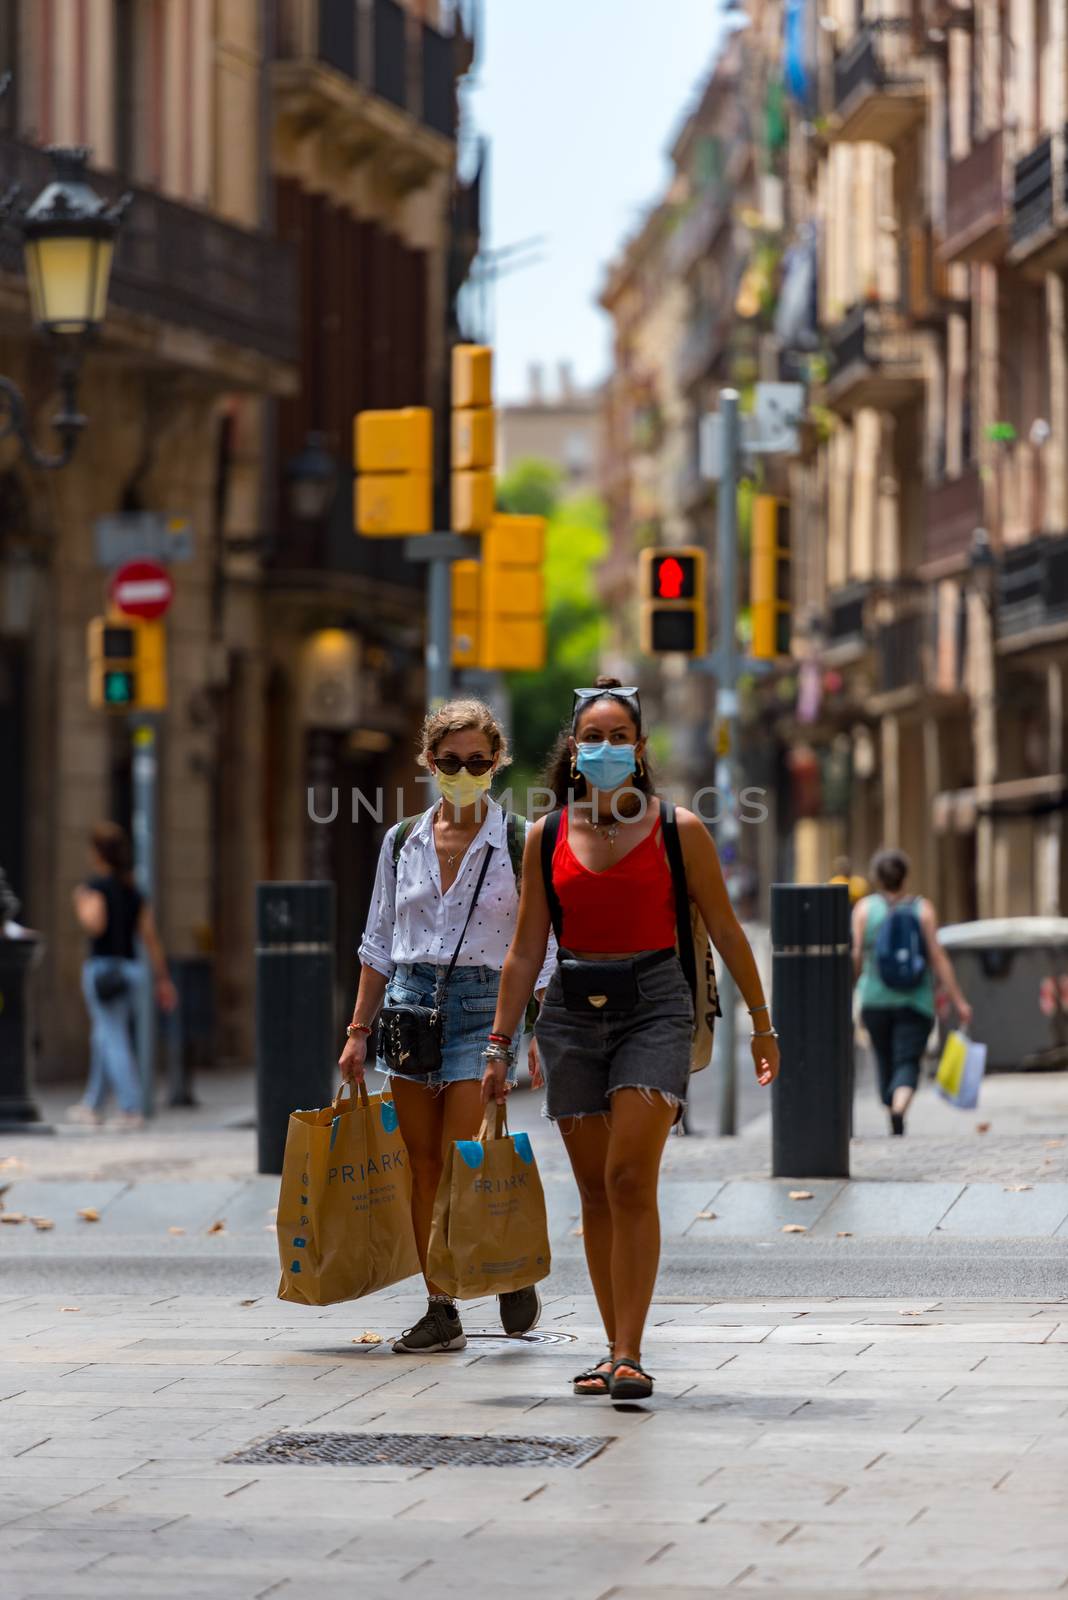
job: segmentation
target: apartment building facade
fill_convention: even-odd
[[[478,172],[457,183],[458,83],[473,60],[469,9],[416,0],[256,0],[229,6],[202,0],[8,0],[0,6],[0,68],[13,71],[14,93],[0,101],[0,177],[33,195],[47,179],[46,142],[89,143],[95,187],[103,194],[134,190],[117,251],[108,321],[85,366],[79,400],[90,422],[73,464],[62,473],[35,474],[6,443],[0,457],[0,857],[23,902],[23,918],[47,936],[42,988],[71,1002],[42,1008],[39,1070],[68,1075],[85,1058],[85,1027],[78,995],[82,938],[73,925],[69,891],[84,871],[87,830],[101,816],[131,821],[131,751],[127,724],[87,707],[85,624],[106,606],[107,569],[99,564],[99,519],[154,512],[190,531],[191,557],[172,567],[176,595],[166,623],[170,702],[160,728],[159,908],[164,939],[173,957],[209,957],[214,978],[217,1056],[250,1060],[254,985],[253,886],[261,878],[334,876],[341,885],[338,946],[351,959],[359,900],[369,892],[373,829],[317,827],[308,820],[308,786],[404,786],[423,700],[419,586],[390,545],[356,539],[351,522],[352,415],[366,405],[443,404],[452,307],[478,241]],[[0,261],[0,368],[25,386],[41,430],[52,410],[50,362],[31,337],[20,261],[6,245]]]

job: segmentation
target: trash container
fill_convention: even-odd
[[[169,967],[178,998],[176,1010],[163,1020],[167,1048],[169,1103],[173,1106],[192,1106],[197,1104],[193,1092],[193,1069],[213,1065],[215,1056],[214,965],[210,956],[178,956],[170,958]]]
[[[1043,1066],[1062,1067],[1068,1064],[1068,917],[1022,917],[981,920],[942,927],[938,938],[954,964],[960,986],[973,1009],[972,1036],[987,1045],[987,1069],[1017,1069]],[[942,1036],[955,1020],[951,1012],[939,1022]]]
[[[34,1100],[32,1080],[33,1025],[31,972],[43,956],[44,942],[40,935],[30,930],[19,928],[15,937],[7,936],[0,929],[0,1132],[53,1133],[53,1129],[42,1121],[41,1114]]]

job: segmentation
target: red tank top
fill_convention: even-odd
[[[563,812],[553,858],[553,884],[562,912],[562,944],[566,949],[617,954],[668,948],[676,943],[675,901],[670,868],[662,845],[660,817],[647,837],[620,860],[602,871],[593,871],[580,862],[569,844],[567,808]]]

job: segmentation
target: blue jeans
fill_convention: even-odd
[[[144,976],[139,962],[92,956],[83,963],[82,988],[91,1021],[90,1072],[83,1103],[94,1111],[102,1110],[111,1090],[124,1113],[135,1114],[141,1112],[141,1087],[133,1050],[131,1032],[136,1010],[138,991]],[[96,973],[116,965],[120,966],[127,980],[127,989],[114,999],[104,1003],[97,995],[94,981]]]
[[[495,1015],[500,974],[496,968],[464,966],[458,964],[449,983],[443,1008],[442,1066],[439,1072],[425,1078],[409,1079],[435,1089],[460,1081],[481,1080],[485,1066],[482,1056]],[[432,1005],[437,977],[445,972],[429,964],[398,964],[387,988],[385,1004]],[[514,1064],[508,1077],[515,1083],[517,1068]],[[384,1060],[379,1063],[379,1070],[388,1071]],[[406,1077],[399,1073],[389,1073],[390,1077]]]

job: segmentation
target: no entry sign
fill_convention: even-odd
[[[148,620],[158,619],[168,610],[173,597],[173,583],[166,569],[155,562],[142,560],[125,563],[112,577],[109,588],[109,596],[113,604],[125,614]]]

